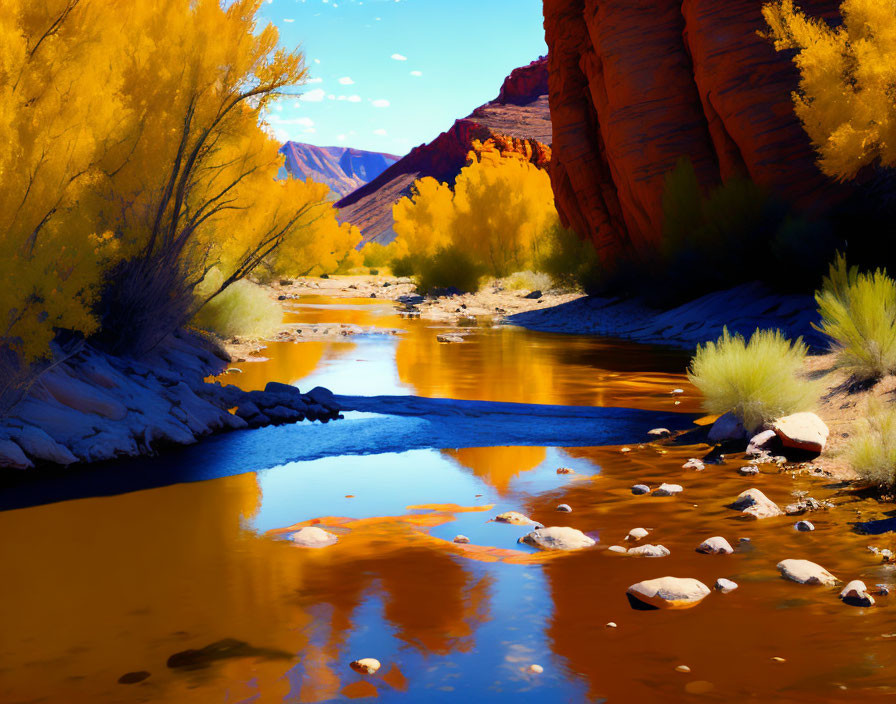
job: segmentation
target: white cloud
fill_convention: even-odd
[[[417,77],[419,77],[423,75],[422,73],[423,72],[418,70],[414,70],[410,72],[410,75]]]
[[[338,83],[342,85],[352,85],[355,83],[354,82],[351,78],[346,76],[347,77],[342,77],[338,79]]]
[[[307,81],[308,84],[319,84],[323,82],[323,79],[318,77],[314,77],[316,78],[309,78]]]
[[[391,55],[391,59],[398,61],[407,61],[407,57],[402,55],[398,53],[394,53]]]
[[[315,58],[314,61],[315,64],[319,64],[321,63],[320,59]]]
[[[336,136],[337,141],[341,142],[345,141],[346,137],[346,135],[345,134],[341,134]]]
[[[357,95],[351,95],[347,97],[348,102],[357,103],[361,102],[361,97]]]
[[[387,136],[387,132],[384,128],[380,128],[375,130],[374,129],[373,134],[375,135],[382,136]]]
[[[385,108],[390,106],[390,102],[385,99],[377,99],[372,101],[372,106],[379,108]]]
[[[325,91],[319,88],[313,89],[306,92],[299,97],[300,100],[308,102],[319,102],[323,100],[325,96]]]
[[[283,22],[288,23],[293,23],[295,20],[292,18],[285,18],[284,17]]]

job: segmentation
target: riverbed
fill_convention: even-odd
[[[717,701],[850,702],[896,695],[896,629],[890,597],[879,596],[873,609],[841,604],[837,590],[783,581],[774,566],[785,557],[817,561],[845,582],[893,583],[893,569],[867,547],[892,547],[887,536],[860,536],[852,523],[885,516],[886,508],[826,479],[764,466],[758,476],[741,476],[737,457],[697,472],[681,466],[709,448],[647,443],[647,431],[658,425],[689,427],[700,414],[698,395],[683,375],[688,356],[680,351],[592,337],[535,332],[486,320],[461,328],[402,315],[389,300],[306,296],[284,303],[290,324],[352,327],[353,334],[304,342],[272,342],[221,380],[254,390],[273,380],[309,389],[320,384],[343,396],[388,397],[382,411],[419,398],[463,400],[453,411],[420,416],[350,410],[342,420],[235,432],[151,458],[85,468],[8,486],[1,491],[0,702],[318,702],[370,697],[389,702],[587,702]],[[632,610],[624,591],[634,582],[666,575],[697,578],[711,587],[720,576],[740,584],[730,594],[713,593],[692,610]],[[808,516],[817,530],[798,533],[793,516],[746,522],[725,505],[754,485],[783,507],[800,491],[837,506]],[[532,529],[490,520],[511,509],[544,524],[576,527],[598,541],[595,547],[569,554],[542,554],[516,541]],[[667,546],[667,558],[638,558],[609,552],[636,526],[650,531],[644,542]],[[340,540],[322,549],[299,548],[289,538],[298,526],[322,525]],[[631,485],[676,482],[685,490],[675,497],[633,496]],[[732,555],[699,555],[696,545],[719,534],[736,547]],[[378,659],[383,667],[374,675],[354,673],[348,663],[364,656]],[[445,333],[461,334],[462,342],[438,342]]]

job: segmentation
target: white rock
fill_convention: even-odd
[[[755,435],[751,438],[746,451],[747,455],[758,456],[771,450],[772,446],[772,441],[777,435],[774,430],[770,429],[761,432]]]
[[[542,666],[538,664],[531,664],[529,667],[529,671],[534,674],[542,674],[544,670]]]
[[[350,667],[357,672],[364,674],[374,674],[380,669],[381,663],[377,660],[373,658],[362,658],[351,663]]]
[[[725,578],[718,578],[715,583],[715,589],[721,593],[726,594],[731,592],[737,589],[739,585],[733,581]]]
[[[785,578],[803,584],[815,584],[827,586],[833,586],[838,580],[829,572],[819,565],[810,561],[802,559],[787,559],[777,563],[777,568]]]
[[[643,539],[648,536],[648,532],[645,528],[639,527],[631,530],[627,535],[625,539],[630,541],[634,541]]]
[[[814,413],[804,412],[790,415],[775,420],[772,427],[785,447],[819,453],[823,450],[830,431],[825,423]]]
[[[857,606],[868,607],[873,606],[875,602],[872,596],[869,594],[865,584],[859,580],[851,580],[840,593],[840,598],[846,603]]]
[[[755,488],[751,488],[741,493],[729,507],[733,509],[742,511],[743,515],[750,518],[759,519],[783,515],[785,514],[777,505],[765,496],[763,492]]]
[[[631,487],[631,493],[635,495],[642,495],[650,493],[650,486],[643,484],[636,484]]]
[[[711,444],[745,439],[747,434],[742,422],[739,418],[732,413],[728,412],[719,417],[710,429],[708,435],[708,439]]]
[[[460,535],[455,536],[453,540],[454,543],[462,544],[466,544],[470,543],[470,539],[466,536],[458,534]]]
[[[94,414],[116,421],[123,420],[127,413],[127,408],[121,403],[109,394],[96,387],[73,378],[60,369],[56,369],[41,376],[38,383],[42,385],[57,401],[77,411]]]
[[[703,471],[705,467],[704,463],[700,460],[696,458],[689,458],[682,466],[683,469],[692,469],[696,471]]]
[[[662,545],[647,544],[645,545],[634,547],[628,550],[627,554],[631,556],[656,558],[657,557],[665,557],[671,554],[669,549]]]
[[[673,484],[663,483],[656,489],[652,493],[653,496],[661,497],[670,496],[683,492],[683,487],[677,484]]]
[[[596,542],[579,530],[569,527],[548,527],[546,528],[539,528],[520,538],[520,542],[525,543],[544,550],[574,550],[593,546]]]
[[[608,551],[611,552],[621,554],[625,554],[629,551],[625,547],[617,545],[613,545],[608,548]]]
[[[692,578],[679,578],[666,576],[659,578],[642,581],[632,585],[626,591],[630,599],[655,608],[681,609],[694,606],[710,594],[710,590],[704,583]]]
[[[815,529],[814,525],[810,521],[801,520],[794,524],[794,529],[798,531],[807,532],[814,531]]]
[[[705,554],[732,554],[734,551],[730,544],[724,537],[718,536],[714,536],[702,542],[696,549],[697,552]]]
[[[738,469],[738,474],[745,476],[751,476],[760,474],[759,468],[753,465],[748,466],[743,466]]]
[[[496,515],[493,521],[515,525],[534,525],[541,526],[541,524],[518,512],[514,511],[509,511]]]
[[[683,394],[684,392],[684,390],[680,388],[676,388],[671,391],[672,394]]]
[[[664,428],[655,428],[648,431],[648,436],[657,437],[665,437],[671,435],[671,430]]]
[[[567,504],[561,504],[557,506],[555,510],[559,512],[572,512],[572,508]]]
[[[329,546],[335,544],[338,540],[337,536],[316,526],[310,526],[302,528],[292,535],[292,540],[299,546],[313,548],[319,548]]]

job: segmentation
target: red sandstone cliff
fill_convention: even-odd
[[[798,78],[789,56],[776,50],[757,33],[765,29],[761,14],[762,0],[544,0],[544,21],[549,53],[549,97],[553,136],[552,180],[560,217],[582,235],[590,237],[609,263],[623,252],[654,250],[661,235],[663,178],[682,156],[691,158],[701,183],[707,188],[735,175],[743,175],[803,208],[812,209],[836,199],[846,190],[829,183],[818,170],[810,143],[794,114],[791,99]],[[800,4],[808,13],[832,18],[837,16],[838,0],[803,0]]]
[[[468,117],[457,120],[451,128],[429,143],[417,147],[370,182],[336,203],[341,221],[352,223],[361,229],[365,239],[386,243],[394,238],[392,205],[410,193],[414,180],[429,176],[451,184],[464,165],[474,140],[494,139],[500,149],[522,152],[534,163],[546,169],[551,159],[551,126],[547,94],[547,58],[541,58],[527,66],[516,69],[505,80],[497,99],[475,109]]]

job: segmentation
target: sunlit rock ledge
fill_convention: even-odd
[[[187,333],[179,333],[169,338],[141,360],[114,357],[88,347],[54,365],[40,375],[5,418],[0,418],[0,468],[28,469],[38,465],[67,465],[150,454],[167,445],[188,445],[209,434],[229,430],[310,420],[327,421],[339,417],[339,409],[329,391],[319,387],[306,394],[291,386],[271,382],[264,391],[245,392],[236,386],[205,382],[205,378],[220,373],[227,364],[205,340]]]

